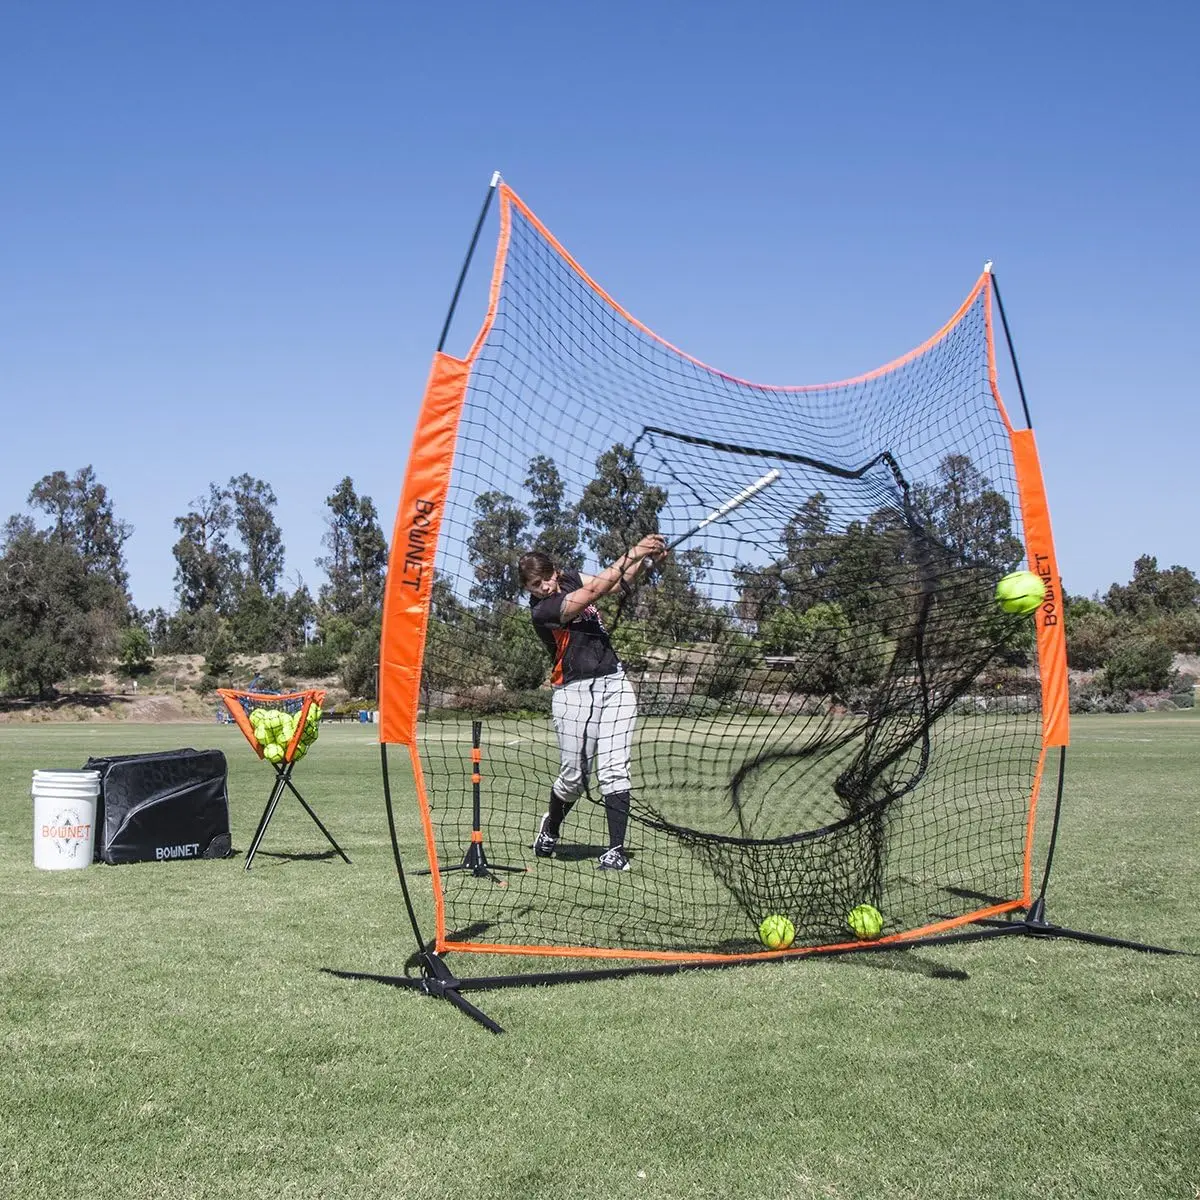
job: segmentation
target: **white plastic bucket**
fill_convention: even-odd
[[[82,770],[44,771],[33,772],[32,793],[34,812],[34,866],[48,870],[82,869],[90,865],[93,859],[95,819],[100,787],[99,772]]]

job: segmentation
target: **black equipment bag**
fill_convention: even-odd
[[[112,864],[145,861],[226,857],[232,853],[227,788],[227,766],[224,754],[218,750],[182,749],[148,754],[90,758],[83,769],[100,771],[100,792],[96,819],[95,860]]]

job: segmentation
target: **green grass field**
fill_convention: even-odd
[[[216,745],[228,754],[235,848],[245,851],[269,790],[271,774],[227,726],[0,726],[0,1015],[0,1196],[16,1198],[483,1197],[1200,1197],[1200,958],[1151,956],[1065,941],[1014,939],[721,971],[471,995],[510,1032],[495,1038],[444,1003],[374,983],[342,981],[321,969],[401,974],[414,947],[395,875],[380,794],[378,748],[368,727],[330,727],[296,773],[296,782],[354,861],[336,859],[298,804],[284,800],[251,873],[235,858],[41,873],[32,866],[31,770],[81,766],[88,755]],[[1199,952],[1200,717],[1149,714],[1076,719],[1065,810],[1047,916],[1062,924]],[[404,849],[418,866],[417,831],[404,756],[392,756]],[[485,956],[457,959],[459,973],[496,973],[512,964]],[[427,929],[431,905],[416,879]]]

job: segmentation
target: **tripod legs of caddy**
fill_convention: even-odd
[[[311,807],[291,781],[295,761],[282,764],[274,764],[277,775],[271,794],[246,855],[245,869],[249,870],[277,806],[285,791],[290,791],[299,802],[337,853],[347,863],[351,863],[348,857]]]

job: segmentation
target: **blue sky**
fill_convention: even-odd
[[[346,473],[375,500],[389,534],[428,364],[490,173],[497,168],[608,291],[669,340],[724,371],[768,383],[818,382],[861,373],[919,343],[955,310],[987,259],[995,259],[1039,439],[1066,588],[1084,594],[1127,579],[1140,552],[1200,569],[1195,503],[1200,396],[1190,357],[1200,328],[1200,170],[1199,7],[1193,3],[829,4],[787,3],[415,4],[358,0],[185,4],[12,0],[0,18],[0,518],[19,510],[38,477],[92,463],[135,533],[126,550],[138,605],[173,605],[173,520],[212,482],[250,471],[275,487],[289,567],[316,588],[325,497]],[[480,316],[471,291],[448,348],[462,350]]]

